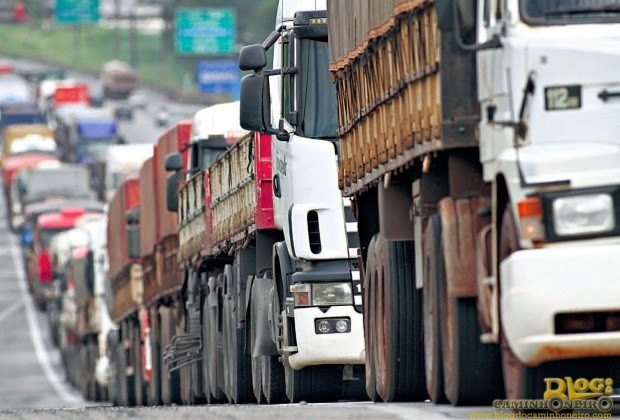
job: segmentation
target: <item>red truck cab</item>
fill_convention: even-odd
[[[27,260],[29,285],[33,293],[35,301],[41,310],[45,309],[47,301],[54,297],[55,290],[53,284],[53,262],[50,257],[49,248],[50,242],[53,236],[59,233],[75,227],[78,219],[86,214],[85,209],[78,207],[66,207],[59,212],[47,213],[38,216],[33,231],[33,243],[31,253]]]

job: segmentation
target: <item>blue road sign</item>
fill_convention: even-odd
[[[201,93],[214,95],[218,94],[225,95],[231,95],[233,100],[238,100],[240,93],[240,77],[237,59],[223,59],[221,60],[202,60],[197,63],[197,77],[198,87]]]

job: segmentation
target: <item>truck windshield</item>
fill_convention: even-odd
[[[335,138],[338,126],[337,102],[335,85],[330,81],[329,72],[329,55],[327,42],[306,39],[302,39],[300,46],[300,61],[298,66],[300,77],[300,99],[298,107],[300,115],[300,134],[309,138]]]
[[[47,249],[49,246],[52,238],[59,233],[66,231],[69,228],[43,228],[39,230],[40,244],[43,249]]]
[[[79,142],[76,146],[76,153],[79,155],[83,155],[96,156],[101,157],[105,155],[110,146],[116,144],[117,140],[116,138],[107,138],[103,139],[95,139],[97,140],[90,139]]]
[[[520,12],[524,21],[530,24],[537,25],[568,24],[589,23],[615,23],[620,22],[620,0],[520,0]]]

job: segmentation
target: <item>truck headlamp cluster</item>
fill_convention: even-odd
[[[316,334],[346,333],[351,332],[351,327],[350,318],[320,318],[315,320],[315,330]]]
[[[613,200],[610,195],[601,193],[557,198],[553,201],[553,223],[555,233],[560,236],[572,236],[594,234],[612,231],[615,226],[615,222]]]
[[[352,283],[347,282],[342,282],[340,283],[326,283],[304,284],[294,284],[290,286],[290,290],[293,294],[296,307],[311,306],[322,306],[353,305]]]

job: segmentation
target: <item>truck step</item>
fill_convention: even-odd
[[[174,336],[169,344],[164,351],[162,357],[170,372],[177,370],[183,367],[199,361],[202,359],[202,339],[200,334],[186,334],[178,336]]]

